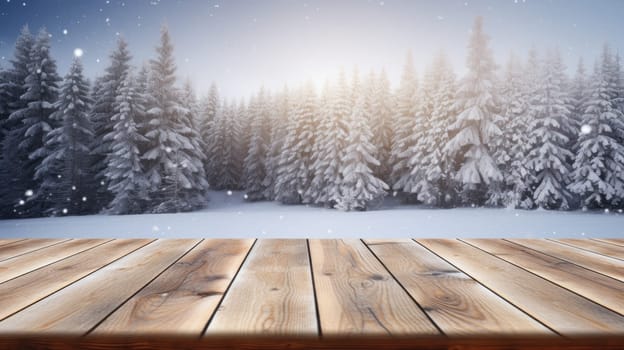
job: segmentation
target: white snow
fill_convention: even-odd
[[[147,237],[167,238],[184,237],[194,237],[241,238],[246,237],[275,238],[418,237],[505,237],[550,238],[574,237],[579,238],[605,237],[624,238],[624,214],[616,212],[571,212],[536,210],[530,211],[507,209],[469,208],[445,209],[431,209],[423,206],[401,205],[395,198],[387,197],[382,208],[365,212],[343,212],[337,210],[296,205],[283,205],[276,202],[245,202],[243,192],[235,192],[229,197],[226,192],[210,191],[208,207],[200,211],[188,213],[129,215],[116,216],[100,215],[10,220],[0,220],[0,238],[35,237],[81,238],[94,237],[128,238]],[[159,228],[166,227],[166,231]]]

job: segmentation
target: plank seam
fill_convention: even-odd
[[[322,329],[321,324],[319,306],[318,308],[317,291],[314,276],[313,266],[312,261],[311,255],[310,244],[309,239],[306,239],[306,243],[307,249],[308,259],[310,270],[310,274],[312,285],[314,301],[318,337],[322,337]]]
[[[446,334],[440,327],[431,317],[405,287],[396,277],[385,264],[371,249],[364,241],[363,239],[359,239],[366,248],[375,258],[382,266],[387,272],[397,283],[400,287],[417,306],[434,326],[442,336],[447,336]]]
[[[63,261],[64,260],[90,250],[98,247],[102,245],[110,242],[114,240],[115,239],[110,239],[108,240],[97,244],[93,246],[83,250],[70,255],[64,257],[58,260],[50,262],[46,264],[33,269],[4,281],[0,282],[0,285],[4,283],[8,282],[16,278],[17,278],[21,277],[38,270]]]
[[[539,278],[556,286],[580,297],[592,303],[615,313],[619,315],[624,317],[624,314],[623,314],[611,309],[608,307],[597,302],[592,299],[566,287],[548,279],[545,277],[531,271],[527,269],[512,262],[506,260],[477,246],[474,245],[461,239],[457,239],[466,244],[484,252],[485,253],[503,261]],[[567,261],[565,260],[554,257],[552,258],[562,261]]]
[[[109,317],[114,313],[132,298],[136,295],[147,286],[153,282],[153,281],[159,277],[172,266],[185,256],[202,242],[205,239],[201,239],[189,249],[167,266],[154,277],[138,289],[128,297],[104,317],[99,321],[90,329],[84,334],[86,336],[94,330],[100,325]]]
[[[609,241],[602,239],[597,238],[593,238],[589,240],[591,240],[600,242],[612,245],[619,248],[624,247],[624,244],[616,243],[618,242]]]
[[[564,242],[561,241],[548,238],[547,240],[553,242],[573,248],[585,251],[603,256],[610,258],[624,261],[624,259],[608,255],[607,254],[592,250],[591,248],[588,248],[575,245],[570,243]]]
[[[26,238],[23,238],[19,239],[9,240],[9,241],[4,243],[0,243],[0,247],[11,244],[22,242],[28,239]]]
[[[199,338],[200,339],[205,336],[206,331],[214,318],[219,308],[220,308],[225,297],[228,293],[231,287],[238,276],[243,267],[247,261],[250,254],[254,248],[258,240],[257,238],[256,238],[247,252],[237,270],[224,291],[220,299],[216,305],[212,313],[208,319],[203,329],[200,333]]]
[[[153,240],[141,246],[136,248],[114,260],[106,264],[105,264],[91,272],[82,277],[70,282],[66,285],[62,287],[39,299],[33,301],[27,305],[11,314],[1,319],[0,318],[0,322],[18,313],[27,308],[44,299],[65,289],[83,279],[97,272],[103,268],[127,256],[148,245],[157,240],[153,238]]]
[[[551,331],[558,336],[562,336],[562,334],[558,332],[526,311],[522,308],[517,305],[501,295],[493,289],[488,286],[477,279],[470,274],[451,262],[441,255],[430,249],[416,240],[417,239],[411,239],[414,241],[425,249],[429,251],[443,260],[472,279],[474,281],[485,288],[490,291],[504,301],[527,316]]]
[[[32,253],[33,252],[39,251],[39,250],[54,246],[65,242],[71,241],[73,239],[64,239],[66,240],[61,240],[57,242],[41,247],[36,249],[24,252],[20,254],[3,259],[0,259],[0,262],[6,261],[23,255]]]
[[[597,271],[588,267],[580,265],[580,264],[568,259],[558,257],[547,252],[539,250],[538,249],[527,246],[519,242],[515,242],[511,241],[508,239],[503,239],[503,240],[514,244],[522,247],[528,249],[547,255],[553,258],[561,260],[577,266],[579,267],[587,270],[604,276],[614,280],[618,282],[624,283],[624,281],[608,275],[599,271]]]

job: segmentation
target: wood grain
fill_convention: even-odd
[[[2,246],[8,244],[13,244],[20,241],[24,241],[25,239],[26,238],[23,238],[19,239],[0,239],[0,246]]]
[[[69,239],[28,239],[10,243],[0,246],[0,261],[6,260],[23,254],[43,248],[49,246],[67,241]]]
[[[572,292],[483,251],[460,241],[446,239],[442,240],[424,239],[419,239],[418,242],[440,256],[525,312],[557,332],[568,336],[605,334],[622,334],[624,330],[624,317]]]
[[[571,263],[536,251],[516,244],[501,240],[478,240],[470,239],[465,241],[502,259],[510,262],[548,280],[588,298],[619,313],[624,315],[624,283],[618,281],[611,278]]]
[[[49,264],[104,243],[108,241],[104,239],[81,239],[79,240],[71,240],[18,256],[14,258],[0,262],[0,283],[1,283]]]
[[[161,335],[171,333],[199,337],[222,297],[226,289],[242,263],[252,244],[253,239],[239,240],[228,240],[210,239],[204,241],[130,299],[93,331],[90,335],[149,334]]]
[[[73,256],[11,280],[0,284],[0,320],[4,319],[14,313],[61,289],[123,256],[151,242],[151,240],[143,239],[124,239],[105,243],[92,249]]]
[[[541,252],[573,263],[586,268],[606,275],[624,282],[624,261],[602,255],[552,241],[540,239],[510,239],[509,241],[517,243],[524,246]]]
[[[41,334],[54,333],[78,335],[82,335],[95,326],[109,314],[161,272],[173,263],[189,250],[197,244],[198,240],[179,240],[158,240],[114,262],[4,320],[0,322],[0,333],[31,333]]]
[[[440,333],[418,306],[360,240],[310,240],[310,248],[322,335],[404,335],[410,334],[433,335]]]
[[[620,246],[624,246],[624,239],[609,239],[603,238],[601,239],[593,239],[595,240],[605,242],[611,244]]]
[[[558,239],[557,242],[562,243],[604,255],[622,260],[624,260],[624,247],[618,246],[608,243],[594,240],[580,239]]]
[[[206,335],[238,334],[243,335],[291,335],[308,336],[317,334],[317,323],[314,304],[314,297],[306,241],[300,239],[296,240],[259,240],[254,246],[207,328]]]
[[[554,333],[474,280],[431,252],[409,239],[398,240],[365,240],[369,247],[399,282],[422,307],[445,334],[454,336],[461,335],[475,335],[549,334],[554,335]]]

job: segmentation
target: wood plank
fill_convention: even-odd
[[[508,239],[510,241],[555,257],[564,260],[571,262],[586,268],[606,275],[624,282],[624,261],[598,254],[552,241],[541,239]]]
[[[127,254],[153,241],[146,239],[123,239],[109,242],[45,267],[0,284],[0,320],[4,319],[14,313],[30,305],[80,279]]]
[[[26,239],[28,240],[18,241],[0,246],[0,262],[23,254],[56,244],[57,244],[70,240],[68,239]]]
[[[0,239],[0,246],[2,246],[8,244],[13,244],[17,242],[27,240],[24,238],[20,238],[22,239]]]
[[[330,335],[435,335],[440,333],[419,307],[360,240],[310,240],[310,248],[320,322],[323,336]]]
[[[604,242],[620,246],[624,246],[624,239],[610,239],[603,238],[599,239],[593,239],[595,240]]]
[[[51,333],[73,335],[82,335],[94,327],[126,300],[197,244],[198,240],[159,240],[130,254],[36,303],[0,322],[0,334],[12,333],[47,334]]]
[[[229,334],[252,335],[316,335],[318,331],[314,300],[314,296],[306,240],[261,240],[257,241],[212,319],[205,334],[210,336]]]
[[[492,335],[533,334],[555,334],[547,328],[445,261],[408,238],[398,240],[365,240],[369,247],[380,259],[386,267],[440,328],[446,335],[469,335],[474,336],[488,334]]]
[[[67,257],[104,243],[111,239],[79,239],[68,241],[41,249],[36,251],[24,254],[11,259],[0,262],[0,283],[1,283],[39,268]]]
[[[135,295],[97,327],[90,335],[151,334],[160,335],[170,333],[178,335],[200,336],[228,286],[238,270],[253,243],[252,239],[241,240],[229,239],[225,240],[209,239],[201,243],[157,278]]]
[[[604,255],[622,260],[624,260],[624,247],[618,246],[608,243],[594,240],[582,239],[558,239],[554,241],[572,246],[597,253]]]
[[[424,239],[418,239],[419,243],[443,258],[522,310],[558,333],[569,336],[607,334],[622,334],[624,330],[624,317],[623,317],[568,290],[560,287],[546,280],[465,243],[455,240],[446,239],[442,240]]]
[[[606,276],[592,271],[571,263],[510,242],[499,240],[480,240],[470,239],[465,241],[502,259],[510,262],[559,285],[575,292],[595,302],[624,315],[624,283],[618,281]]]

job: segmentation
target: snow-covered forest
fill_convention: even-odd
[[[50,37],[44,29],[34,36],[26,26],[18,36],[10,66],[0,72],[0,216],[4,218],[75,215],[103,212],[117,214],[192,211],[209,205],[208,189],[244,191],[247,201],[278,201],[288,204],[307,204],[346,210],[376,209],[387,195],[397,196],[409,203],[422,203],[435,207],[482,206],[530,209],[590,209],[619,210],[624,207],[624,76],[619,57],[605,44],[602,54],[587,66],[580,60],[574,76],[570,77],[557,48],[542,53],[532,49],[524,60],[512,54],[505,64],[495,63],[481,17],[476,19],[468,41],[467,74],[458,78],[443,53],[433,53],[430,68],[418,75],[408,53],[400,83],[393,89],[384,70],[367,73],[343,72],[320,88],[309,82],[275,92],[262,88],[248,100],[221,100],[216,84],[199,100],[190,83],[177,80],[173,42],[164,27],[152,60],[138,67],[133,65],[131,51],[124,39],[119,39],[103,74],[90,83],[83,74],[80,57],[76,57],[67,75],[62,79],[50,54]]]

